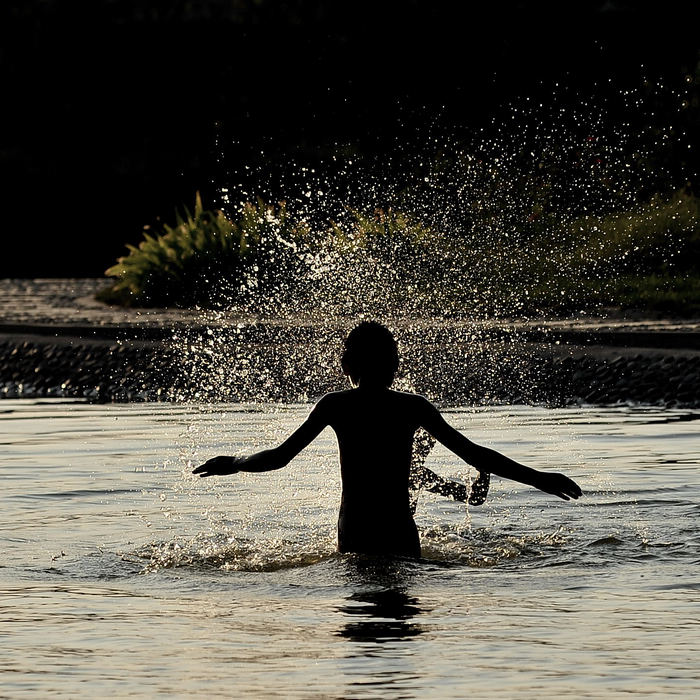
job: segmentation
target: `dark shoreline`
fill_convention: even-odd
[[[203,327],[177,331],[156,328],[154,333],[140,334],[118,329],[95,329],[95,337],[80,337],[76,329],[54,328],[54,334],[0,333],[0,398],[59,397],[104,402],[158,401],[303,402],[316,399],[325,392],[345,386],[337,367],[336,349],[342,333],[337,329],[251,327],[244,329],[208,329]],[[672,347],[641,347],[606,344],[567,344],[559,338],[544,342],[518,335],[507,338],[492,335],[475,339],[449,328],[427,334],[425,329],[399,332],[399,340],[404,350],[404,366],[412,371],[397,384],[421,392],[446,405],[530,404],[547,405],[610,405],[630,403],[683,408],[700,408],[700,350],[694,347],[673,347],[677,343],[659,342]],[[212,338],[222,334],[214,352],[206,349]]]
[[[338,349],[353,319],[298,317],[267,319],[233,311],[220,314],[193,309],[125,309],[96,302],[95,293],[107,283],[104,279],[0,279],[0,398],[58,397],[96,401],[308,402],[347,384],[339,371]],[[562,405],[634,403],[683,408],[700,408],[700,319],[670,319],[624,314],[610,310],[606,315],[524,321],[421,318],[395,318],[388,323],[396,331],[403,360],[397,387],[421,392],[443,405],[480,405],[513,403]]]

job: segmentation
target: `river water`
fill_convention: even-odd
[[[305,416],[308,406],[131,404],[95,405],[79,402],[7,400],[0,403],[0,440],[3,450],[0,502],[0,639],[0,696],[5,697],[182,697],[388,698],[696,696],[700,691],[700,501],[698,413],[642,407],[548,409],[522,406],[448,410],[445,416],[472,439],[538,468],[562,470],[580,482],[586,496],[570,504],[495,477],[487,505],[471,508],[424,492],[416,513],[425,554],[421,561],[377,560],[334,553],[339,484],[334,435],[327,430],[284,471],[204,480],[189,476],[190,466],[216,454],[240,452],[274,444]],[[467,466],[437,447],[427,464],[442,474],[469,479]]]

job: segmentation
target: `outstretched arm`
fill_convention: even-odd
[[[322,398],[301,426],[295,431],[278,447],[261,451],[245,457],[229,456],[219,456],[211,459],[202,465],[193,470],[193,474],[197,474],[203,477],[234,474],[241,471],[250,472],[261,472],[279,469],[285,466],[314,439],[315,439],[328,424],[326,404]]]
[[[424,399],[420,419],[421,425],[446,447],[483,473],[493,473],[503,477],[529,485],[566,500],[579,498],[582,494],[580,487],[572,480],[563,474],[539,471],[522,465],[494,450],[475,444],[446,422],[437,409],[428,401]]]

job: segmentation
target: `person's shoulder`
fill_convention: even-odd
[[[416,393],[405,391],[391,390],[391,394],[395,397],[395,399],[413,407],[418,408],[424,408],[432,405],[426,397]]]
[[[341,390],[327,393],[317,402],[316,406],[322,408],[329,408],[340,404],[347,400],[351,390]]]
[[[323,401],[333,401],[342,400],[346,397],[354,393],[353,389],[346,389],[344,390],[339,390],[330,392],[324,395],[320,400]]]
[[[408,400],[428,400],[425,397],[418,393],[409,391],[404,391],[396,389],[389,389],[391,394],[399,396],[404,397]]]
[[[394,397],[399,400],[411,401],[417,399],[420,395],[413,392],[397,390],[398,389],[389,389],[389,393]]]
[[[349,409],[349,403],[351,396],[350,390],[344,391],[336,391],[325,394],[315,405],[311,414],[329,424],[333,423],[339,416],[345,414]]]

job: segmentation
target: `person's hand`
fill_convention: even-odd
[[[563,474],[557,473],[553,473],[541,472],[536,487],[545,492],[556,496],[564,500],[577,499],[582,495],[582,490],[574,481]]]
[[[477,506],[482,505],[485,501],[488,493],[490,482],[490,474],[487,472],[479,472],[478,478],[472,483],[468,501],[469,505]]]
[[[218,456],[209,460],[202,465],[194,469],[192,473],[204,477],[235,474],[240,471],[240,468],[245,458],[232,456]]]

